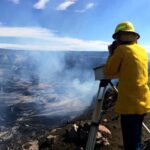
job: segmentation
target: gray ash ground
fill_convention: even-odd
[[[37,115],[37,109],[34,110],[34,108],[37,104],[36,103],[32,103],[24,104],[21,104],[23,103],[8,107],[5,108],[5,112],[1,113],[1,117],[0,136],[0,149],[3,150],[7,149],[8,147],[13,149],[14,150],[21,149],[23,143],[34,138],[39,137],[50,129],[54,127],[56,127],[62,124],[64,121],[69,120],[70,120],[70,116],[64,116],[65,119],[62,118],[62,116],[54,116],[50,117],[42,116],[34,116],[32,115]],[[4,111],[4,106],[3,109]],[[6,114],[7,112],[7,116]]]

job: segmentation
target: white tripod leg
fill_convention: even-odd
[[[150,134],[150,130],[146,125],[144,122],[142,124],[145,129],[146,129],[149,134]]]
[[[86,148],[86,150],[94,150],[96,139],[97,129],[103,114],[102,106],[103,104],[105,94],[106,88],[107,87],[99,87],[98,94],[97,92],[96,104],[96,108],[95,106],[94,112],[92,118],[92,122],[89,134],[87,143]],[[102,97],[100,102],[99,98],[99,95],[101,90],[99,89],[102,88],[103,88]]]

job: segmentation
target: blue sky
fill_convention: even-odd
[[[150,0],[127,0],[123,1],[117,0],[0,0],[0,47],[3,48],[15,49],[38,50],[77,50],[98,51],[107,50],[108,43],[112,42],[112,35],[117,24],[123,21],[131,21],[135,26],[136,31],[142,36],[138,43],[142,44],[149,52],[150,50],[150,46],[149,42],[150,36]]]

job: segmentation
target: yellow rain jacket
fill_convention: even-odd
[[[119,90],[118,97],[115,108],[116,112],[120,114],[143,114],[149,112],[150,112],[150,94],[148,84],[147,86],[148,80],[148,57],[146,52],[144,48],[135,43],[131,44],[126,44],[118,46],[115,50],[114,54],[108,58],[108,59],[104,68],[104,72],[106,76],[113,76],[117,75],[119,79],[118,92]]]

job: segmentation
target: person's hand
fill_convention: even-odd
[[[109,55],[113,55],[114,51],[113,44],[112,44],[108,46]]]
[[[109,55],[113,55],[113,54],[115,50],[120,44],[120,42],[118,41],[113,41],[113,43],[112,44],[108,46],[109,54]]]

